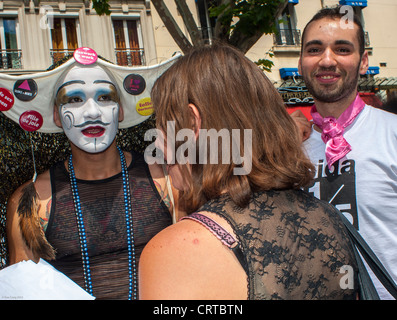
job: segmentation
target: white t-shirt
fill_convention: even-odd
[[[349,127],[345,129],[344,138],[352,147],[352,151],[345,157],[336,162],[330,171],[327,166],[325,156],[325,145],[321,138],[321,134],[314,129],[309,139],[304,142],[304,147],[309,157],[316,167],[317,172],[313,186],[307,189],[317,197],[331,203],[344,213],[359,231],[393,278],[397,283],[397,115],[392,114],[366,105],[363,110]],[[381,299],[393,299],[393,298],[370,271],[372,277]]]

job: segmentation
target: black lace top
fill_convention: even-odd
[[[88,244],[88,251],[92,276],[93,294],[97,299],[128,299],[128,254],[122,177],[121,173],[108,179],[97,181],[87,181],[77,180]],[[56,249],[56,260],[51,262],[55,268],[64,273],[82,287],[85,289],[78,231],[68,172],[62,161],[51,169],[52,197],[52,204],[50,218],[46,232],[46,236],[51,245]],[[137,268],[140,255],[147,242],[160,231],[172,223],[170,212],[161,199],[150,175],[149,168],[140,154],[133,153],[133,160],[128,169],[131,189],[133,224]]]
[[[255,193],[247,207],[243,209],[235,205],[228,195],[224,195],[205,204],[198,212],[213,212],[225,218],[233,228],[236,234],[248,267],[248,299],[356,299],[357,287],[357,267],[353,251],[343,224],[332,206],[315,198],[300,190],[289,190],[287,191],[271,191]],[[340,270],[343,265],[351,266],[354,271],[353,283],[340,285],[347,269]],[[353,285],[353,289],[348,288]]]

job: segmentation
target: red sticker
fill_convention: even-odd
[[[12,108],[12,107],[14,103],[14,97],[10,91],[8,89],[4,88],[0,88],[0,111],[7,111]]]
[[[27,131],[35,131],[41,128],[43,121],[41,114],[35,111],[31,110],[32,111],[27,111],[22,114],[19,119],[19,123],[22,128],[23,129]]]
[[[95,63],[98,57],[96,52],[92,49],[87,47],[82,47],[75,50],[73,55],[75,60],[81,64],[85,65],[89,65],[90,64]]]

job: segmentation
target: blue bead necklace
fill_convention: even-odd
[[[127,233],[128,261],[129,283],[129,289],[128,300],[137,299],[137,274],[135,250],[133,225],[132,218],[131,195],[130,188],[130,184],[126,162],[124,154],[118,146],[117,148],[120,155],[121,163],[124,198]],[[72,193],[76,215],[81,250],[83,270],[86,290],[89,294],[93,295],[93,289],[87,245],[86,232],[84,226],[83,216],[81,206],[74,169],[72,161],[72,155],[70,155],[68,163],[69,174],[70,178]]]

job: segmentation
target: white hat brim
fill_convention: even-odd
[[[19,117],[26,111],[36,111],[43,117],[43,124],[37,131],[45,133],[55,133],[64,131],[56,125],[53,120],[54,104],[54,95],[58,80],[67,70],[79,63],[73,58],[53,70],[25,75],[16,76],[4,74],[0,74],[0,89],[5,88],[14,96],[14,103],[11,109],[1,112],[9,118],[19,124]],[[120,94],[120,100],[124,113],[124,119],[119,125],[120,128],[128,128],[136,125],[148,119],[151,115],[141,115],[146,112],[137,113],[137,104],[150,98],[150,92],[157,78],[182,55],[177,53],[174,57],[162,63],[153,66],[131,67],[118,66],[98,58],[95,63],[101,65],[105,70],[111,74],[117,83]],[[28,79],[33,80],[36,85],[34,97],[28,101],[24,101],[18,98],[14,88],[18,80],[18,84]],[[137,77],[131,75],[138,75],[145,81],[144,90],[139,90],[132,93],[125,88],[125,83],[132,81]]]

